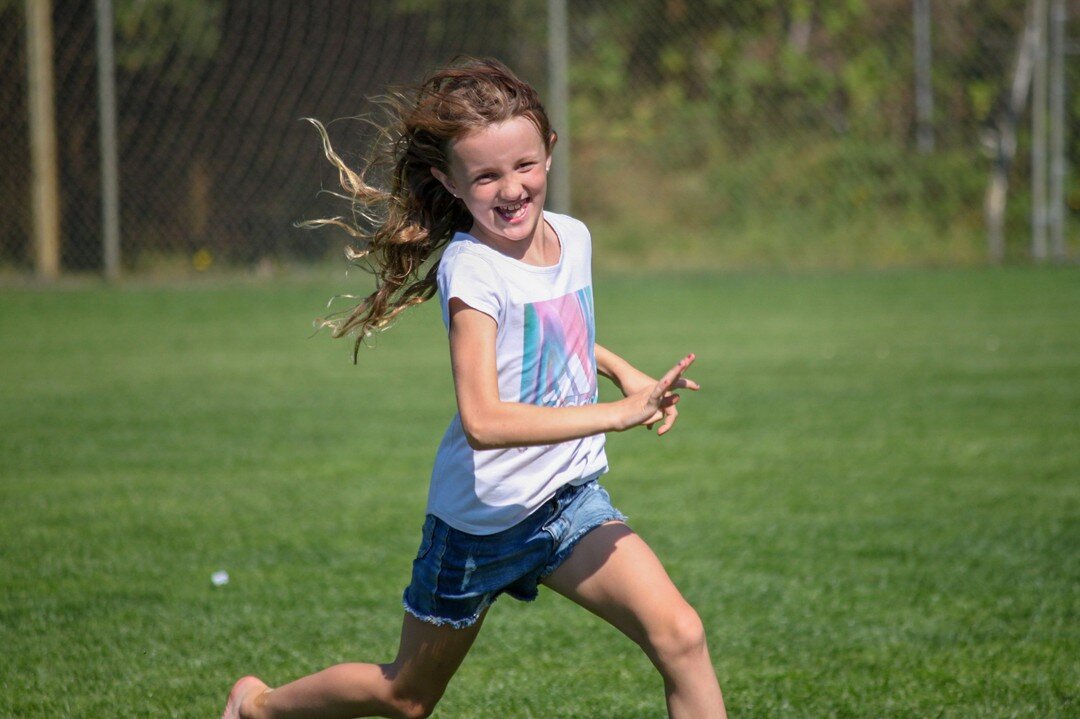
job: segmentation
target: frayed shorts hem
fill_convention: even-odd
[[[421,622],[435,626],[447,626],[453,629],[466,629],[476,624],[484,613],[493,603],[494,599],[486,602],[471,616],[460,620],[456,620],[430,615],[426,615],[416,610],[410,606],[407,600],[403,599],[402,602],[403,607],[406,612]]]

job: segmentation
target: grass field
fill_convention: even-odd
[[[642,430],[609,437],[610,492],[703,616],[732,717],[1074,717],[1080,715],[1080,271],[1013,269],[824,275],[608,276],[596,283],[599,340],[651,371],[661,371],[687,350],[699,353],[693,374],[705,388],[684,400],[680,424],[661,441]],[[290,279],[260,282],[224,279],[195,285],[0,289],[0,717],[215,717],[233,678],[254,671],[274,684],[346,659],[391,659],[401,616],[399,601],[418,538],[431,459],[453,405],[445,345],[435,306],[418,308],[351,367],[348,344],[310,335],[311,320],[344,282]],[[501,717],[643,719],[663,715],[661,685],[645,659],[617,633],[549,592],[531,606],[501,599],[436,716],[472,719]],[[214,589],[209,575],[227,569],[231,583]]]

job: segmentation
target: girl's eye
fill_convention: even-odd
[[[492,181],[495,177],[493,173],[487,173],[477,177],[475,180],[476,183],[481,184],[486,183]]]
[[[530,162],[526,162],[519,165],[518,169],[522,171],[528,171],[534,168],[538,164],[535,162]]]

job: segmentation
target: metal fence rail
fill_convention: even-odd
[[[322,257],[331,244],[294,228],[295,221],[331,211],[316,191],[334,181],[302,116],[333,120],[371,111],[365,99],[393,83],[411,82],[457,53],[499,56],[546,92],[553,115],[566,118],[575,211],[611,234],[627,235],[626,252],[644,262],[658,259],[632,237],[677,220],[688,236],[746,236],[746,249],[734,243],[725,258],[769,250],[763,237],[811,222],[828,238],[834,224],[873,205],[927,215],[920,227],[951,232],[975,224],[984,232],[982,201],[1005,122],[1010,116],[1023,146],[1031,142],[1025,119],[1009,115],[1025,24],[1049,1],[1062,45],[1073,13],[1060,0],[988,0],[979,7],[922,0],[873,0],[851,3],[701,0],[563,0],[358,2],[354,0],[116,0],[112,3],[86,0],[0,0],[0,268],[21,273],[45,272],[35,243],[27,17],[32,8],[51,3],[60,230],[60,270],[106,272],[112,263],[127,273],[157,268],[253,264]],[[1011,209],[1004,217],[1013,256],[1026,255],[1029,241],[1016,230],[1029,217],[1031,162],[1023,153],[1005,159]],[[115,137],[120,241],[113,261],[108,256],[108,180],[109,119],[102,134],[100,91],[115,79]],[[366,142],[362,123],[332,123],[333,137],[359,156]],[[1078,150],[1064,134],[1055,140],[1060,176]],[[1053,257],[1065,258],[1071,208],[1066,207]],[[568,107],[558,105],[561,55],[567,57]],[[548,17],[566,11],[565,38],[548,33]],[[114,51],[111,63],[96,31],[103,21]],[[808,214],[789,225],[766,223],[801,209]],[[1060,58],[1059,90],[1077,69]],[[928,256],[931,261],[971,258],[959,251]],[[1058,112],[1072,119],[1078,113],[1058,95]]]

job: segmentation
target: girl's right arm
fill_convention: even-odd
[[[662,418],[664,409],[678,402],[678,395],[671,390],[692,387],[681,375],[694,360],[694,355],[688,355],[667,372],[654,386],[644,388],[618,401],[571,407],[546,407],[523,403],[503,401],[499,398],[495,347],[497,324],[491,316],[470,307],[456,298],[450,298],[450,352],[457,402],[467,440],[475,450],[558,443],[611,431],[620,431],[656,422]]]

